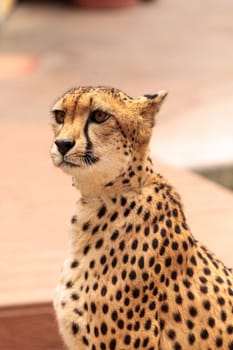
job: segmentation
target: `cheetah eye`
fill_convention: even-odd
[[[58,124],[62,124],[64,123],[65,113],[64,111],[60,110],[54,110],[53,112],[55,119]]]
[[[94,110],[96,111],[91,112],[90,117],[90,119],[94,122],[99,124],[102,123],[107,120],[110,116],[111,115],[103,111],[99,110]]]

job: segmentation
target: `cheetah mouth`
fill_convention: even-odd
[[[60,167],[67,168],[73,168],[80,167],[80,165],[73,163],[69,161],[63,160],[60,165]]]

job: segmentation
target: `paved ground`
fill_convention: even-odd
[[[0,140],[3,163],[0,182],[0,210],[2,259],[1,266],[5,272],[3,290],[6,299],[1,297],[1,303],[18,298],[22,301],[33,300],[47,300],[57,276],[58,262],[62,261],[66,244],[66,228],[76,195],[71,189],[69,179],[53,169],[49,160],[50,135],[48,112],[57,96],[72,86],[84,84],[105,84],[120,87],[133,96],[155,92],[160,89],[169,89],[169,97],[159,116],[152,149],[153,154],[168,163],[186,167],[218,162],[233,162],[232,118],[233,64],[232,36],[233,32],[233,2],[212,0],[188,2],[184,0],[160,0],[147,4],[141,4],[133,8],[111,11],[83,11],[79,9],[41,4],[35,5],[24,4],[19,6],[1,29],[0,40],[0,67],[1,133]],[[168,170],[167,175],[177,186],[184,196],[193,231],[230,265],[232,260],[232,194],[199,179],[173,170]],[[14,288],[14,276],[18,276],[18,290]],[[25,270],[31,278],[25,278]]]

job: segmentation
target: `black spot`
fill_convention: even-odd
[[[98,232],[99,229],[99,225],[97,225],[93,228],[92,233],[93,235]]]
[[[146,251],[150,248],[149,247],[148,243],[143,243],[142,249],[144,250],[142,251]]]
[[[89,344],[89,343],[88,339],[84,336],[83,337],[83,342],[87,347]]]
[[[97,327],[94,327],[94,331],[95,337],[98,337],[99,335],[99,331]]]
[[[194,328],[194,324],[191,320],[187,320],[187,326],[190,330]]]
[[[199,279],[201,282],[202,283],[204,284],[207,283],[207,279],[203,276],[200,276]]]
[[[159,274],[161,270],[161,266],[158,262],[158,264],[156,264],[154,270],[156,274]]]
[[[136,206],[136,202],[134,201],[133,200],[130,204],[130,208],[132,209]]]
[[[218,297],[217,301],[220,306],[221,304],[221,306],[225,304],[225,299],[222,297]]]
[[[206,310],[210,310],[211,306],[210,302],[208,301],[210,300],[204,300],[203,302],[203,306]]]
[[[143,280],[146,281],[148,280],[149,276],[147,272],[143,272],[142,275]]]
[[[132,231],[133,225],[131,224],[129,224],[126,229],[126,233],[128,233]]]
[[[225,311],[223,309],[221,312],[221,319],[224,323],[226,321],[227,317],[227,315]]]
[[[106,334],[108,330],[107,326],[105,322],[102,322],[101,325],[100,329],[102,334],[105,335]]]
[[[215,345],[216,343],[216,347],[221,347],[223,343],[223,342],[222,338],[218,337],[216,339]]]
[[[156,305],[154,301],[152,301],[149,305],[149,309],[152,310],[154,310],[156,306]]]
[[[105,222],[104,225],[102,227],[102,231],[105,231],[108,226],[107,222],[106,224]]]
[[[118,216],[118,212],[114,212],[110,218],[111,223],[112,222],[115,221]]]
[[[105,265],[105,266],[102,273],[105,274],[107,273],[108,269],[108,265]]]
[[[189,312],[192,317],[196,317],[197,315],[197,309],[193,306],[192,305],[189,309]]]
[[[173,227],[172,226],[172,222],[169,218],[167,221],[166,219],[166,226],[169,228]]]
[[[106,286],[103,286],[101,290],[101,295],[104,296],[106,295],[107,291],[107,290]]]
[[[128,333],[124,338],[124,343],[127,345],[129,345],[131,341],[131,337]]]
[[[179,323],[182,321],[180,312],[178,310],[178,312],[173,314],[173,317],[176,322]]]
[[[127,201],[127,199],[126,198],[122,196],[121,199],[121,206],[125,206],[125,205]]]
[[[109,344],[110,350],[115,350],[116,346],[116,340],[114,339],[112,339]]]
[[[123,239],[119,244],[119,248],[122,252],[124,250],[125,246],[125,242]]]
[[[148,345],[149,339],[147,336],[146,338],[144,338],[142,346],[145,347]]]
[[[208,331],[206,329],[202,329],[200,335],[203,340],[206,340],[209,336]]]
[[[112,233],[111,237],[111,241],[112,239],[113,241],[117,239],[119,235],[119,231],[117,230],[116,230]]]
[[[93,286],[93,289],[94,291],[98,289],[98,283],[96,281]]]
[[[153,249],[157,249],[158,245],[158,241],[155,237],[152,241],[152,245]]]
[[[188,279],[184,279],[183,281],[183,285],[187,288],[190,288],[191,287],[191,283]]]
[[[174,280],[178,279],[177,278],[177,272],[176,271],[172,271],[171,275],[171,279]]]
[[[160,232],[161,236],[164,237],[166,236],[166,229],[162,228]]]
[[[71,288],[73,285],[72,281],[68,281],[66,284],[67,289],[68,288]]]
[[[118,317],[118,315],[116,311],[113,311],[111,315],[113,321],[116,321]]]
[[[100,262],[103,266],[105,264],[107,259],[106,256],[107,255],[102,255],[100,259]]]
[[[127,208],[124,212],[124,216],[127,217],[129,215],[130,211],[131,210]]]
[[[140,293],[139,289],[135,288],[132,292],[132,294],[134,298],[138,298],[140,294]]]
[[[104,204],[99,210],[97,214],[98,217],[100,218],[104,216],[106,212],[106,207]]]
[[[165,266],[167,267],[171,266],[172,261],[171,257],[169,257],[165,259]]]
[[[153,257],[152,256],[149,260],[149,267],[152,267],[153,266],[155,262],[155,258]]]
[[[144,267],[144,258],[145,257],[141,256],[138,261],[138,265],[142,270]]]
[[[167,334],[170,339],[173,340],[175,339],[176,335],[175,331],[171,329],[170,329]]]
[[[113,275],[115,276],[112,276],[112,284],[115,285],[116,284],[118,279],[117,276]]]
[[[144,235],[147,236],[148,236],[150,232],[150,228],[148,227],[149,226],[145,227],[144,231]]]
[[[175,342],[174,346],[174,350],[182,350],[182,349],[181,345],[177,342]]]
[[[77,323],[73,322],[72,323],[72,332],[74,335],[78,333],[79,329],[79,327]]]
[[[73,216],[72,216],[71,220],[71,224],[73,224],[77,223],[77,216],[75,215]]]
[[[192,264],[192,265],[197,266],[197,264],[196,259],[193,255],[190,260]]]
[[[88,245],[86,246],[85,247],[83,251],[84,255],[86,255],[90,249],[90,246]]]
[[[208,292],[208,288],[205,286],[200,286],[200,290],[203,294],[207,294]]]
[[[122,293],[119,289],[116,293],[116,300],[119,300],[117,301],[121,300],[122,297]]]
[[[100,345],[101,350],[106,350],[106,346],[105,343],[101,342]]]
[[[192,268],[187,268],[186,272],[189,277],[192,277],[194,273]]]
[[[133,317],[133,312],[130,308],[130,310],[128,310],[127,314],[127,318],[130,319],[134,318]]]
[[[96,306],[94,302],[91,302],[91,310],[94,315],[96,312]]]
[[[103,245],[104,240],[102,238],[98,240],[95,245],[95,248],[98,249]]]
[[[124,322],[121,318],[119,321],[118,319],[117,325],[119,329],[123,329],[124,327]]]
[[[183,257],[180,253],[177,258],[177,262],[178,264],[182,264],[183,262]]]
[[[90,224],[89,222],[85,222],[82,227],[83,231],[89,230],[87,229],[89,228]]]
[[[208,324],[212,329],[215,325],[215,319],[213,317],[209,317],[208,322]]]
[[[107,314],[109,309],[108,305],[107,304],[103,304],[102,309],[104,314]]]
[[[178,251],[179,246],[177,242],[175,241],[173,242],[172,243],[172,250],[176,251],[177,249]]]
[[[136,250],[138,246],[138,241],[136,238],[132,243],[131,247],[132,247],[133,250]]]
[[[74,268],[78,267],[79,263],[77,260],[75,260],[71,263],[70,267],[73,268]]]
[[[175,300],[177,304],[181,305],[183,300],[181,296],[182,295],[177,295]]]
[[[136,273],[133,269],[129,274],[129,278],[132,280],[135,280],[137,276],[136,277]]]
[[[161,305],[161,311],[165,313],[167,313],[169,310],[168,304],[166,303],[165,303]],[[174,318],[176,321],[175,317],[174,315]]]
[[[150,212],[148,211],[144,213],[144,218],[143,216],[144,221],[147,221],[148,220],[150,216]]]

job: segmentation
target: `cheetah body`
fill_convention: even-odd
[[[59,327],[65,343],[69,349],[112,350],[142,349],[151,350],[213,350],[218,349],[233,350],[233,277],[231,272],[211,253],[193,238],[186,221],[181,200],[173,187],[160,175],[155,173],[147,151],[154,115],[158,110],[165,95],[163,93],[134,100],[117,90],[100,88],[81,88],[67,93],[56,105],[56,111],[64,105],[66,110],[66,119],[61,126],[54,125],[56,139],[74,137],[73,128],[78,136],[79,148],[87,149],[81,145],[91,140],[92,151],[99,163],[104,156],[96,146],[99,137],[106,142],[116,143],[116,148],[109,148],[115,163],[104,169],[98,163],[79,165],[85,169],[78,169],[65,165],[62,169],[74,176],[75,186],[81,190],[81,197],[76,206],[71,221],[69,254],[64,264],[56,292],[54,303]],[[119,106],[121,119],[114,121],[108,120],[102,125],[91,125],[88,134],[81,135],[80,129],[84,129],[89,117],[75,126],[76,119],[85,111],[85,104],[93,103],[93,99],[97,99],[97,105],[91,109],[110,110],[110,115],[116,115]],[[62,167],[58,149],[53,145],[52,156],[55,165]],[[128,125],[123,111],[129,107],[134,117]],[[120,130],[118,135],[112,132],[117,126]],[[86,171],[85,167],[92,167],[91,172]],[[132,108],[132,103],[137,103],[136,109]],[[71,152],[70,158],[74,163],[74,156]],[[142,125],[137,121],[143,116]],[[108,154],[106,162],[112,157]],[[70,115],[68,106],[72,106]]]

